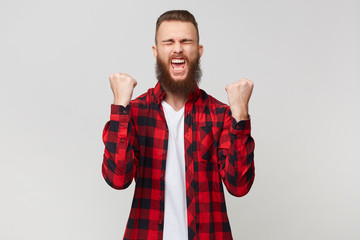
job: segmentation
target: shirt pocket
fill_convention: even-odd
[[[216,139],[214,137],[215,127],[212,122],[201,122],[198,129],[199,135],[198,144],[199,148],[198,151],[199,155],[198,157],[199,161],[216,162],[217,158],[217,153],[216,149],[217,143]]]

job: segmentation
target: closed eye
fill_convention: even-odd
[[[184,39],[180,41],[182,42],[180,43],[190,44],[188,43],[193,43],[193,40],[189,39]]]
[[[171,39],[166,39],[168,40],[163,40],[162,43],[167,45],[172,44],[175,42],[175,41]]]
[[[175,42],[175,40],[173,39],[167,39],[162,41],[161,40],[162,44],[167,45],[174,44]],[[179,41],[181,42],[179,43],[184,44],[190,44],[194,42],[192,39],[183,39]]]

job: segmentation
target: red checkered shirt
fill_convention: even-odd
[[[248,193],[254,180],[254,164],[253,159],[254,141],[250,134],[250,119],[237,122],[231,115],[230,108],[209,95],[204,91],[198,88],[190,96],[185,105],[184,127],[185,165],[188,232],[188,239],[233,239],[227,214],[222,181],[231,195],[240,197]],[[168,138],[169,134],[161,102],[166,94],[158,82],[155,88],[148,89],[148,92],[131,101],[127,107],[112,104],[110,120],[105,126],[103,133],[103,139],[105,147],[102,169],[103,177],[110,186],[116,189],[124,189],[128,187],[134,178],[136,183],[133,201],[125,232],[124,239],[163,239],[163,234],[165,175]]]

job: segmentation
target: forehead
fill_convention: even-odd
[[[171,39],[179,38],[180,39],[184,38],[196,40],[197,38],[197,32],[195,27],[192,23],[188,22],[174,21],[164,21],[159,27],[157,32],[157,36],[158,40]]]

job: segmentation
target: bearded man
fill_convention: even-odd
[[[102,167],[103,177],[110,186],[116,189],[126,189],[134,178],[136,183],[133,201],[125,232],[124,239],[232,239],[231,231],[226,208],[222,182],[232,195],[240,197],[248,193],[254,180],[254,164],[253,160],[254,142],[250,134],[250,120],[248,112],[248,104],[254,84],[249,80],[243,79],[226,87],[229,106],[220,102],[198,87],[201,75],[199,63],[203,52],[203,46],[199,44],[199,36],[197,22],[192,14],[183,10],[167,11],[159,17],[156,24],[155,45],[152,50],[156,61],[156,72],[158,80],[156,86],[134,100],[131,100],[134,87],[138,84],[132,77],[123,73],[112,74],[109,78],[115,101],[111,106],[110,120],[105,126],[103,133],[105,149]]]

